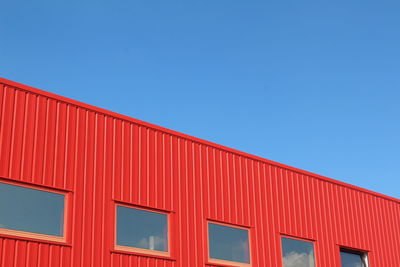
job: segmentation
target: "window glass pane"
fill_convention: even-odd
[[[123,206],[117,206],[117,245],[160,251],[168,252],[168,230],[167,215],[165,214],[147,211],[139,209],[125,207]]]
[[[29,232],[48,235],[63,236],[64,208],[64,195],[55,193],[2,183],[0,183],[0,228]]]
[[[303,241],[295,239],[287,238],[283,237],[282,240],[283,262],[284,267],[315,267],[314,258],[314,247],[312,242]]]
[[[361,254],[352,253],[343,251],[341,251],[341,261],[342,267],[364,267],[366,266],[363,261],[362,256]]]
[[[209,223],[209,246],[210,258],[244,263],[250,263],[249,243],[248,230],[225,226],[219,224]]]

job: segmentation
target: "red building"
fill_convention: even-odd
[[[196,267],[203,266],[312,267],[348,266],[400,267],[400,201],[396,199],[199,139],[7,80],[0,79],[0,261],[1,267],[59,267]]]

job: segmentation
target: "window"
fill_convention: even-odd
[[[314,247],[313,242],[306,241],[297,239],[291,238],[282,237],[282,243],[283,265],[285,267],[315,267],[314,252]]]
[[[367,253],[362,252],[358,251],[350,250],[342,248],[340,251],[341,259],[341,266],[344,267],[368,267],[368,260]]]
[[[162,255],[169,256],[168,231],[168,215],[164,213],[151,211],[147,210],[119,205],[117,205],[116,242],[116,248],[118,249],[130,251]]]
[[[65,195],[60,193],[56,193],[43,190],[19,186],[12,184],[0,182],[0,233],[20,236],[24,237],[46,239],[56,241],[65,241],[64,236],[64,215]]]
[[[238,263],[242,264],[239,266],[248,266],[250,263],[249,230],[241,227],[234,227],[218,223],[213,223],[209,222],[208,225],[209,247],[209,257],[211,262],[216,263],[224,263],[229,264],[230,262],[234,262],[236,267]]]

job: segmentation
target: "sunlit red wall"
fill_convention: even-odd
[[[280,234],[315,240],[316,263],[318,267],[340,266],[339,245],[369,251],[370,267],[398,267],[400,256],[400,201],[307,172],[247,154],[91,106],[6,80],[0,78],[0,178],[67,191],[71,196],[71,205],[68,209],[67,240],[65,244],[0,235],[0,262],[2,267],[31,267],[35,266],[114,267],[179,267],[216,266],[209,263],[207,253],[206,220],[210,219],[250,227],[252,266],[282,266],[280,242]],[[164,210],[171,212],[171,258],[123,253],[114,250],[114,200]],[[136,102],[141,99],[132,99],[132,108]]]

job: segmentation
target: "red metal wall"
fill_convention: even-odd
[[[217,145],[182,134],[22,85],[1,78],[0,83],[0,177],[69,191],[72,197],[71,222],[66,228],[70,230],[67,244],[12,238],[0,235],[0,262],[2,267],[64,266],[87,267],[133,267],[137,266],[176,267],[219,266],[207,263],[206,218],[251,227],[252,266],[281,266],[280,233],[315,240],[316,260],[317,267],[340,266],[339,245],[371,251],[369,257],[371,267],[398,267],[400,255],[400,200],[378,194],[313,174]],[[171,243],[172,258],[168,259],[117,252],[113,250],[114,234],[114,200],[171,211],[172,222]]]

